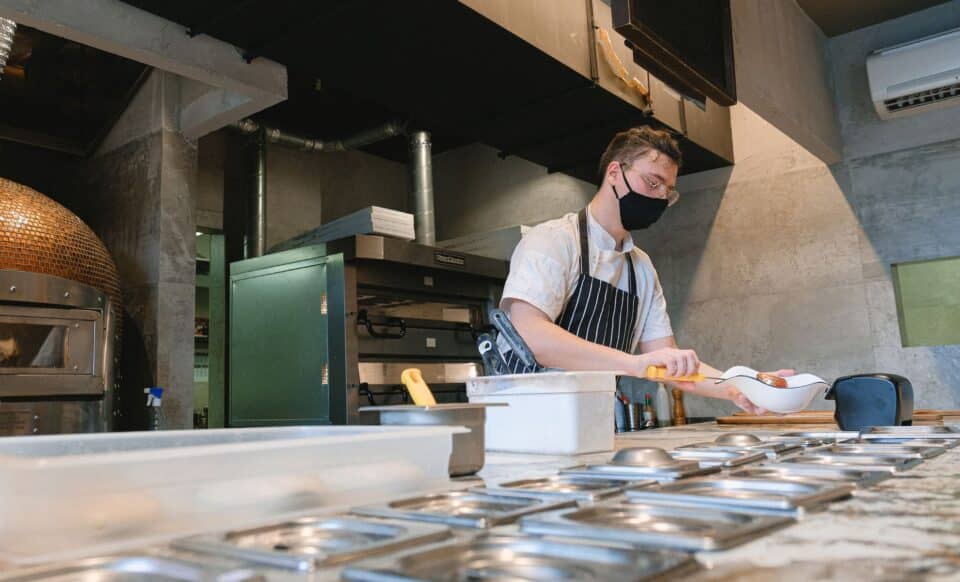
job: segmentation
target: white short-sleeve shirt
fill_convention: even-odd
[[[542,223],[531,229],[518,244],[512,255],[509,274],[503,292],[503,300],[516,299],[524,301],[539,309],[555,321],[574,292],[581,270],[578,214],[570,213],[560,218]],[[636,331],[631,346],[631,352],[635,352],[639,342],[659,339],[673,335],[664,297],[657,273],[648,255],[634,245],[632,238],[628,238],[620,251],[616,251],[616,239],[595,221],[588,209],[587,218],[591,276],[626,291],[630,288],[625,253],[631,254],[636,275],[637,291],[640,302]]]

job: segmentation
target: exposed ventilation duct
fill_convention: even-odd
[[[266,204],[267,152],[265,132],[261,130],[256,138],[255,149],[255,161],[253,167],[253,194],[249,245],[247,257],[262,257],[266,252],[266,233],[267,213]]]
[[[254,121],[247,119],[234,123],[234,127],[243,133],[250,135],[254,134],[262,129],[267,142],[304,151],[323,152],[328,153],[352,150],[403,134],[406,130],[406,124],[401,122],[390,122],[374,128],[362,131],[345,139],[327,141],[299,136],[274,128],[263,126]]]
[[[410,207],[413,211],[415,218],[415,239],[418,243],[431,246],[435,245],[436,239],[435,228],[433,178],[432,171],[432,149],[429,132],[424,131],[417,131],[410,136],[410,158],[408,164],[410,175]]]
[[[0,18],[0,77],[2,77],[4,68],[11,51],[17,25],[14,21],[8,19]]]
[[[245,243],[245,257],[249,258],[263,256],[266,252],[266,236],[267,214],[266,206],[267,192],[266,180],[267,168],[267,143],[272,143],[304,151],[326,153],[347,151],[368,145],[403,134],[406,130],[406,123],[390,122],[377,127],[359,132],[345,139],[326,141],[299,136],[246,119],[233,124],[234,128],[247,135],[255,136],[255,158],[251,172],[251,205],[250,220]],[[427,180],[429,187],[430,245],[434,239],[433,220],[432,175]],[[427,136],[427,171],[430,172],[429,157],[429,134],[420,132]],[[419,232],[419,213],[417,232]]]

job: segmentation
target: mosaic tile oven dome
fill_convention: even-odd
[[[105,246],[93,231],[78,217],[65,207],[37,191],[12,181],[0,177],[0,269],[18,270],[57,276],[97,288],[111,296],[115,316],[121,313],[119,280],[116,266]]]

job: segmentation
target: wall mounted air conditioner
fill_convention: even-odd
[[[960,28],[876,51],[868,55],[866,63],[871,97],[878,115],[883,119],[889,119],[953,105],[960,105]]]

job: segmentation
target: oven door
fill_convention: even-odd
[[[25,397],[103,395],[105,388],[102,366],[104,344],[102,314],[99,310],[64,308],[44,308],[8,304],[0,306],[0,398]]]

